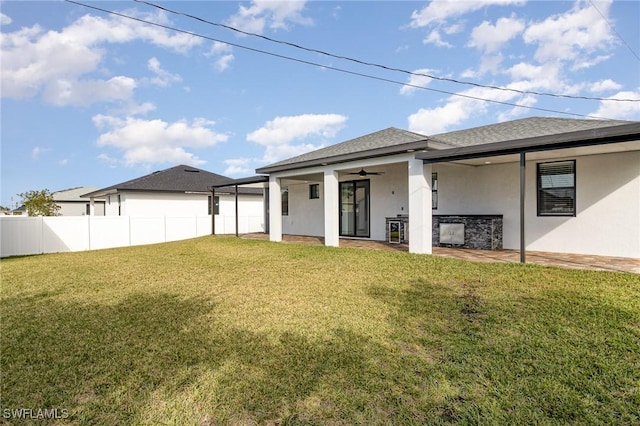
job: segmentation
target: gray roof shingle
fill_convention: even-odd
[[[184,165],[180,165],[174,167],[156,172],[82,195],[84,197],[103,195],[107,193],[118,191],[145,191],[168,192],[211,192],[210,186],[231,183],[232,179],[224,176],[193,167]],[[239,188],[238,192],[247,194],[262,193],[262,189],[246,188]],[[217,188],[217,192],[232,192],[235,190],[231,187]]]
[[[365,158],[367,152],[374,152],[380,149],[398,147],[397,152],[402,152],[404,145],[420,142],[424,142],[425,148],[427,143],[427,136],[420,134],[396,128],[392,127],[386,129],[349,140],[294,157],[257,169],[257,173],[266,173],[275,168],[302,163],[316,162],[325,160],[330,161],[335,158],[347,156],[352,156],[356,157],[361,154],[361,158]]]
[[[628,121],[612,120],[577,119],[542,117],[530,117],[506,122],[439,134],[430,137],[429,139],[438,141],[459,147],[525,139],[535,137],[553,135],[577,131],[596,129],[630,123]]]
[[[81,199],[81,195],[90,192],[98,190],[99,188],[91,186],[85,186],[83,187],[77,187],[53,192],[52,194],[54,201],[65,202],[80,201],[86,203],[87,199]]]

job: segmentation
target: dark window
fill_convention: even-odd
[[[339,204],[340,213],[339,222],[341,236],[362,237],[370,237],[370,180],[359,180],[357,181],[348,181],[339,183],[339,191],[340,195]]]
[[[219,198],[220,197],[216,196],[214,198],[214,213],[215,215],[219,215]],[[208,215],[211,215],[211,196],[208,196]]]
[[[432,209],[437,209],[438,207],[438,178],[437,173],[432,173]]]
[[[284,216],[288,216],[289,212],[289,197],[288,188],[286,187],[282,189],[281,195],[282,205],[282,215]]]
[[[117,195],[118,205],[118,215],[121,216],[121,195],[119,194]]]
[[[309,198],[312,199],[318,199],[320,198],[319,189],[319,184],[310,184],[309,187]]]
[[[569,160],[537,164],[537,210],[538,216],[575,216],[576,210],[576,197],[575,160]]]
[[[90,215],[90,204],[88,204],[90,203],[86,204],[86,215]]]

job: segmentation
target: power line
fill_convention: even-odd
[[[587,115],[531,106],[517,104],[503,101],[499,101],[470,95],[441,90],[398,81],[344,69],[305,60],[262,50],[219,39],[212,37],[150,21],[121,13],[82,3],[71,0],[64,1],[76,5],[95,10],[169,30],[212,41],[218,42],[249,51],[318,67],[357,76],[404,86],[407,86],[439,93],[503,105],[540,111],[585,118],[592,118],[608,120],[613,120],[610,118],[600,117],[591,115]]]
[[[323,55],[330,57],[349,61],[363,65],[375,67],[390,71],[400,72],[406,74],[423,77],[427,77],[435,80],[483,88],[512,92],[520,94],[528,94],[540,96],[585,100],[627,102],[640,102],[640,99],[624,99],[612,98],[592,97],[522,90],[498,86],[489,85],[437,76],[429,74],[397,68],[340,55],[317,49],[307,47],[294,43],[276,39],[266,36],[246,31],[224,24],[207,20],[191,14],[174,10],[143,0],[132,0],[170,13],[187,17],[211,25],[227,29],[238,33],[263,39],[272,42],[296,48],[302,50]]]
[[[624,39],[617,31],[615,28],[605,16],[593,2],[592,0],[589,0],[589,2],[594,9],[598,12],[603,19],[615,33],[618,37],[635,57],[640,63],[640,58],[638,55]]]

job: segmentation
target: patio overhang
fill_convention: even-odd
[[[525,234],[525,177],[527,154],[532,153],[555,152],[556,154],[565,150],[580,149],[572,154],[583,155],[636,150],[640,150],[640,122],[630,122],[630,123],[600,128],[526,138],[448,149],[440,151],[422,152],[417,153],[415,158],[421,160],[426,164],[449,162],[461,162],[473,165],[483,165],[472,160],[502,157],[509,157],[514,161],[519,160],[520,174],[520,263],[526,263]],[[484,164],[492,163],[486,160]]]
[[[215,235],[215,217],[214,210],[216,189],[220,189],[224,192],[235,194],[235,234],[237,238],[239,235],[239,200],[238,193],[239,195],[238,186],[250,186],[256,188],[265,187],[269,180],[269,177],[265,175],[257,175],[254,176],[236,179],[229,179],[225,183],[208,186],[211,190],[211,235]],[[232,187],[234,191],[230,191]]]
[[[319,158],[311,160],[294,162],[280,165],[263,167],[256,170],[259,173],[270,173],[335,164],[352,162],[356,161],[389,156],[410,152],[414,152],[430,150],[444,150],[448,149],[453,145],[444,142],[427,139],[424,140],[396,145],[367,150],[332,156]]]
[[[640,140],[640,121],[631,123],[601,128],[571,132],[553,135],[548,135],[483,144],[446,149],[437,151],[418,152],[414,158],[421,159],[425,163],[449,162],[499,156],[564,149],[610,145],[636,141]]]

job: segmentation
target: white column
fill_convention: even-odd
[[[432,168],[431,164],[423,164],[422,160],[412,159],[408,161],[409,219],[409,250],[411,253],[432,254],[432,212],[431,189],[431,178]]]
[[[280,179],[273,176],[269,176],[269,237],[270,241],[278,242],[282,241],[282,203]]]
[[[94,197],[90,197],[90,210],[89,215],[91,216],[95,216],[95,199]]]
[[[324,175],[324,227],[325,245],[337,247],[339,246],[339,194],[338,173],[333,170],[325,170]]]

